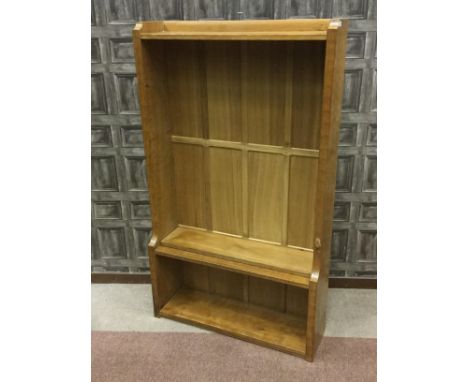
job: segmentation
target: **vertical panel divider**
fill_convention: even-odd
[[[205,42],[200,42],[198,46],[198,55],[200,74],[201,75],[202,89],[201,99],[203,111],[203,118],[202,135],[204,139],[208,140],[210,136],[209,131],[208,104],[208,98],[207,67],[206,60],[207,54],[206,50],[208,48]],[[206,227],[208,231],[213,231],[212,220],[211,201],[210,168],[210,154],[208,145],[204,144],[203,147],[203,161],[205,192],[205,205]]]
[[[206,226],[208,231],[213,231],[212,222],[211,199],[210,180],[210,155],[209,148],[206,144],[203,147],[204,177],[205,191]]]
[[[245,146],[248,142],[248,123],[246,109],[249,106],[245,104],[244,95],[246,91],[245,86],[246,60],[247,55],[246,52],[246,43],[241,41],[240,52],[240,58],[241,66],[240,70],[241,92],[240,96],[241,110],[242,132],[241,136],[243,145],[242,152],[242,236],[247,238],[249,237],[248,216],[248,152],[245,148]]]
[[[293,48],[292,42],[288,42],[286,48],[286,65],[285,98],[285,117],[284,124],[285,122],[284,139],[284,145],[290,148],[292,137],[292,113],[293,91]]]
[[[242,149],[242,236],[246,238],[250,237],[249,236],[248,217],[248,152],[246,149]]]
[[[292,42],[288,42],[286,49],[286,60],[285,105],[285,118],[284,123],[285,127],[284,132],[284,144],[287,148],[291,146],[292,134],[292,113],[293,91],[293,47]],[[284,155],[284,182],[283,199],[282,230],[281,245],[287,245],[288,241],[287,237],[288,227],[289,192],[290,174],[290,155]]]
[[[242,154],[242,237],[249,238],[248,215],[248,152],[245,145],[248,143],[248,125],[246,109],[247,106],[244,100],[244,95],[246,91],[245,86],[246,64],[246,42],[240,42],[240,83],[241,81],[240,97],[241,123],[242,123],[241,130]],[[245,275],[243,285],[243,294],[245,303],[249,301],[249,276]]]
[[[283,202],[282,209],[283,207],[282,222],[282,230],[281,245],[287,245],[288,241],[287,235],[288,231],[288,220],[289,198],[289,194],[290,172],[290,161],[291,155],[284,155],[284,167]]]

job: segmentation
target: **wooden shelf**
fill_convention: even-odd
[[[315,40],[326,40],[327,31],[321,31],[285,32],[281,33],[275,32],[251,32],[247,33],[243,32],[173,32],[161,31],[163,32],[147,33],[141,33],[141,39],[146,40],[236,40],[240,41],[245,40],[306,40],[312,41]]]
[[[149,23],[145,22],[137,24],[135,29],[140,31],[140,39],[145,40],[249,40],[326,40],[327,36],[327,30],[334,27],[334,21],[326,19],[305,19],[303,20],[257,20],[227,21],[186,21],[182,22],[178,21],[160,21]]]
[[[227,298],[188,289],[180,289],[160,311],[161,316],[194,324],[243,339],[248,339],[254,342],[267,345],[277,349],[298,355],[305,356],[306,324],[305,318],[298,317]]]
[[[336,178],[337,153],[343,88],[348,21],[324,19],[188,21],[163,20],[137,23],[133,31],[135,53],[153,228],[148,252],[155,314],[192,323],[301,356],[311,361],[324,331]]]
[[[284,272],[280,270],[276,270],[265,268],[261,266],[252,265],[214,256],[201,254],[159,245],[155,251],[157,255],[207,266],[258,277],[273,281],[278,282],[305,289],[309,288],[310,277],[300,276]]]
[[[282,282],[287,282],[289,276],[296,276],[295,283],[304,286],[308,285],[313,263],[313,251],[293,248],[236,237],[184,227],[178,227],[161,241],[164,246],[204,256],[200,261],[217,265],[219,260],[223,260],[236,263],[240,266],[246,265],[251,266],[250,271],[261,277],[267,271],[275,271]],[[177,255],[183,259],[186,254],[182,252]],[[252,267],[256,267],[256,273]]]

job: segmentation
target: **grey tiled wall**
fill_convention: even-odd
[[[376,45],[376,0],[288,0],[284,1],[210,0],[94,0],[92,4],[92,38],[91,42],[92,62],[91,88],[92,92],[92,272],[148,272],[146,245],[151,229],[143,147],[131,33],[134,24],[139,20],[162,19],[249,19],[318,18],[344,17],[350,19],[338,166],[337,171],[331,275],[351,277],[376,277],[377,258],[376,245],[377,194],[376,173],[377,126],[376,121],[377,50]]]

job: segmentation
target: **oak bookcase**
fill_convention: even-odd
[[[312,20],[240,21],[155,21],[138,23],[133,31],[153,228],[149,251],[155,315],[183,321],[303,357],[311,361],[324,330],[332,227],[337,145],[343,84],[347,20],[316,19]]]

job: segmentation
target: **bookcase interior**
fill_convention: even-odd
[[[347,22],[322,20],[211,22],[161,21],[136,24],[134,37],[153,224],[153,234],[149,248],[155,314],[195,324],[300,356],[311,360],[324,330],[330,240],[336,155]]]
[[[248,276],[242,274],[188,262],[158,256],[158,264],[164,271],[164,277],[170,278],[175,292],[160,311],[161,316],[188,322],[236,336],[249,338],[256,342],[269,345],[281,350],[304,357],[306,346],[307,307],[308,289],[287,285],[260,278]]]
[[[324,41],[144,41],[155,85],[160,88],[160,97],[152,98],[156,109],[165,111],[153,121],[166,141],[165,176],[166,192],[174,193],[167,199],[176,199],[163,211],[159,211],[159,218],[167,228],[164,237],[180,225],[253,240],[258,240],[287,247],[313,249],[314,208],[319,150],[320,119],[324,60]]]

